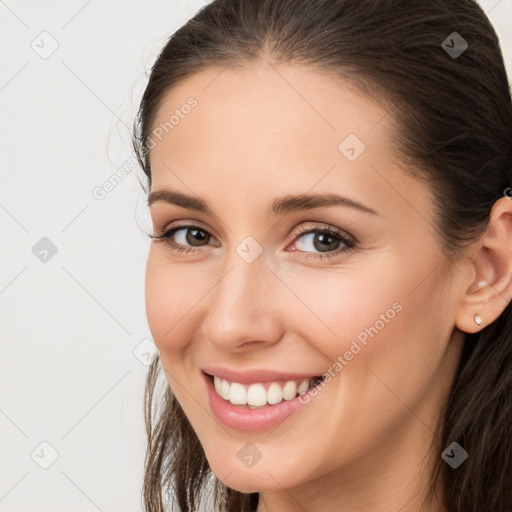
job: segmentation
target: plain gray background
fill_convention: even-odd
[[[0,281],[1,319],[0,388],[0,511],[47,512],[140,511],[145,441],[142,404],[146,364],[154,348],[145,315],[144,296],[144,273],[151,226],[142,189],[137,179],[143,173],[132,165],[131,128],[150,67],[169,35],[186,21],[205,1],[154,0],[150,2],[110,0],[37,1],[0,0],[0,37],[1,59],[0,92],[1,165],[0,212],[2,240],[2,261]],[[510,78],[512,71],[512,0],[481,0],[500,37]],[[103,184],[124,166],[126,176],[108,193]]]

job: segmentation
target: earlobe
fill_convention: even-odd
[[[474,333],[479,331],[494,320],[496,318],[490,318],[488,305],[494,292],[490,283],[477,274],[475,280],[463,296],[455,317],[455,323],[457,328],[462,331],[468,333]]]
[[[474,245],[472,249],[474,256],[468,258],[468,263],[472,268],[472,277],[460,301],[456,314],[455,321],[457,328],[464,332],[471,333],[477,332],[497,319],[511,300],[512,292],[512,201],[507,197],[503,197],[494,203],[486,231]]]

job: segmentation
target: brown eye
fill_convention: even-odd
[[[337,255],[354,247],[355,243],[342,233],[333,230],[329,228],[313,228],[306,231],[302,231],[296,238],[294,245],[297,250],[301,252],[310,253],[305,255],[311,257],[329,257]]]
[[[206,230],[198,226],[190,225],[182,225],[169,228],[159,235],[150,235],[151,238],[156,239],[156,241],[163,241],[173,250],[181,252],[199,252],[201,247],[209,245],[214,241],[213,245],[220,245],[211,234]]]
[[[211,237],[211,235],[205,231],[201,229],[192,228],[184,228],[182,229],[178,229],[174,231],[174,235],[180,231],[184,231],[188,234],[185,235],[185,241],[189,244],[195,246],[207,245]]]

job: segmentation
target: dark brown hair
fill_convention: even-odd
[[[149,139],[157,111],[168,90],[195,74],[214,66],[248,66],[264,58],[274,63],[297,64],[346,80],[366,95],[387,106],[399,129],[391,141],[398,157],[407,163],[410,173],[428,183],[435,196],[434,219],[444,252],[451,259],[462,253],[465,246],[484,232],[492,206],[512,183],[512,108],[510,92],[498,38],[483,10],[472,0],[213,0],[170,37],[152,68],[136,120],[133,143],[150,189],[151,173]],[[509,301],[499,318],[478,333],[466,335],[460,363],[434,439],[444,448],[456,440],[470,455],[458,469],[450,468],[437,453],[429,496],[433,496],[436,483],[441,482],[447,512],[510,512],[512,508],[512,306]],[[215,503],[227,512],[247,512],[257,510],[258,493],[243,494],[226,487],[211,473],[199,440],[169,387],[154,399],[160,366],[156,357],[147,374],[145,407],[148,442],[143,495],[147,512],[163,512],[170,491],[182,512],[195,511],[205,486],[213,480]],[[469,45],[461,55],[449,53],[456,31]]]

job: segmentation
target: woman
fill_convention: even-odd
[[[148,373],[146,404],[148,442],[143,501],[149,512],[163,511],[169,499],[183,511],[204,510],[211,495],[215,512],[356,511],[503,512],[512,510],[512,385],[512,241],[510,187],[512,180],[512,108],[509,87],[497,36],[479,5],[470,0],[218,0],[204,7],[169,39],[153,67],[140,108],[133,142],[148,180],[148,201],[154,229],[146,270],[146,306],[149,325],[159,352]],[[158,376],[165,376],[163,396],[156,392]]]

